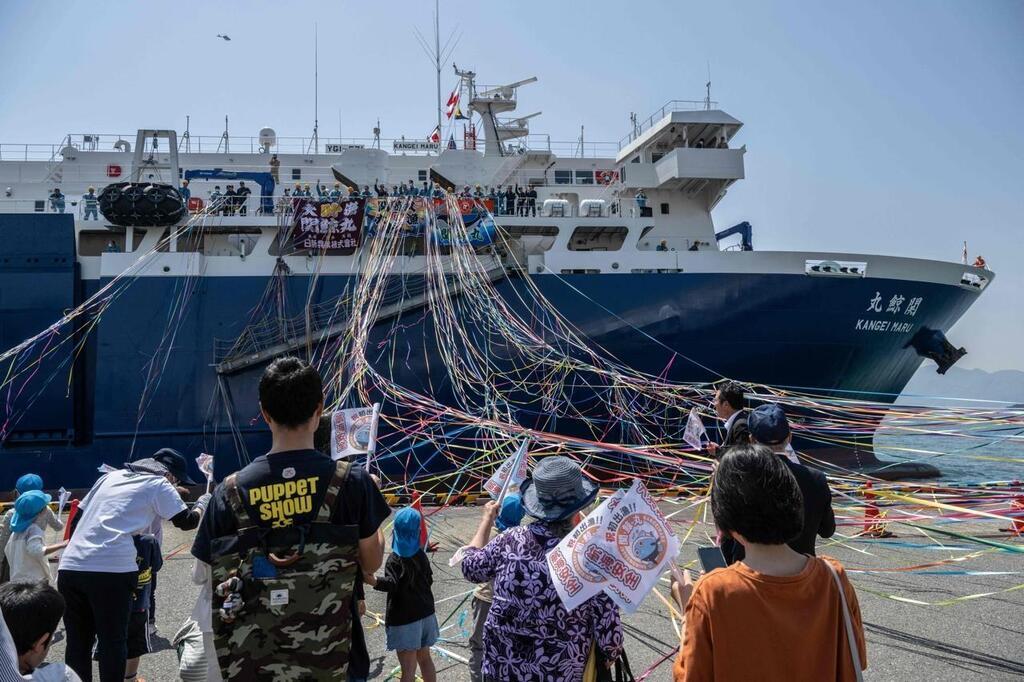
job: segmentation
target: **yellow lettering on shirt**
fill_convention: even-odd
[[[258,512],[261,521],[270,523],[276,528],[294,524],[294,517],[310,513],[313,508],[313,496],[316,492],[318,477],[309,477],[282,483],[273,483],[251,488],[248,492],[249,502]]]

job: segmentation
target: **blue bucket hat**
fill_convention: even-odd
[[[405,507],[395,515],[393,530],[392,551],[400,557],[406,558],[414,556],[421,549],[420,542],[421,514],[413,507]]]
[[[592,502],[597,497],[598,485],[584,478],[579,464],[564,455],[545,458],[535,469],[532,477],[527,479],[522,485],[520,491],[523,506],[529,515],[541,521],[558,521],[569,517]]]
[[[20,495],[33,490],[42,490],[43,486],[43,481],[39,475],[31,473],[22,475],[17,481],[15,487],[18,494]]]
[[[747,421],[748,429],[754,440],[763,445],[778,445],[784,442],[790,434],[790,427],[786,416],[782,408],[776,404],[762,405],[751,411]]]
[[[510,493],[504,497],[499,514],[495,521],[496,526],[501,533],[509,528],[519,526],[525,514],[520,494]]]
[[[32,523],[35,518],[51,501],[51,496],[39,490],[30,490],[19,496],[15,501],[11,524],[11,532],[18,533],[24,531]]]

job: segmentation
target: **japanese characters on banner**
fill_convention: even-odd
[[[367,408],[356,408],[337,410],[331,414],[331,458],[335,460],[359,454],[373,454],[376,444],[377,422],[379,418],[379,403]]]
[[[703,440],[707,438],[706,430],[695,406],[690,411],[684,431],[683,440],[695,450],[700,450],[704,447]]]
[[[555,589],[567,610],[571,611],[603,590],[606,580],[602,571],[596,566],[589,565],[585,552],[589,542],[595,539],[604,526],[606,515],[618,505],[625,491],[618,490],[603,502],[565,537],[559,543],[547,556],[549,571]]]
[[[337,201],[318,201],[310,199],[300,199],[295,202],[291,241],[294,250],[312,250],[332,255],[348,255],[353,253],[360,243],[365,205],[365,198],[355,198]]]
[[[605,593],[627,613],[634,613],[667,566],[679,554],[679,544],[666,519],[641,481],[637,479],[621,499],[619,504],[607,514],[602,533],[585,548],[585,557],[603,573],[606,579]]]
[[[524,439],[515,453],[504,462],[484,484],[484,489],[493,499],[501,501],[507,493],[518,493],[521,485],[528,476],[528,439]]]
[[[433,233],[433,238],[438,245],[450,245],[451,241],[447,204],[443,198],[414,198],[407,212],[405,223],[402,227],[403,236],[412,237],[421,237],[427,228],[427,201],[432,202],[436,218],[436,228]],[[497,228],[491,216],[494,209],[494,200],[489,198],[458,198],[457,204],[468,233],[469,243],[474,246],[484,246],[494,242]],[[395,199],[370,198],[366,200],[366,214],[364,231],[367,236],[375,235],[378,221],[394,205]]]
[[[679,544],[668,523],[641,481],[635,480],[629,491],[617,491],[588,516],[547,555],[549,571],[556,590],[566,608],[570,610],[602,591],[627,613],[634,612],[655,584],[661,574],[678,555]]]

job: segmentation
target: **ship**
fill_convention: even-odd
[[[459,139],[436,131],[431,138],[383,138],[379,126],[366,139],[288,138],[267,127],[251,138],[228,134],[206,137],[164,129],[139,129],[132,135],[68,134],[57,145],[0,143],[0,351],[18,347],[109,287],[120,286],[117,298],[83,323],[67,328],[74,338],[34,349],[27,367],[9,353],[0,432],[0,488],[11,488],[18,474],[35,470],[53,486],[89,487],[100,465],[115,466],[163,447],[215,453],[219,478],[268,448],[270,434],[258,418],[256,387],[261,370],[275,357],[330,342],[345,326],[334,314],[360,273],[361,246],[329,256],[285,247],[280,237],[296,196],[351,187],[357,193],[451,190],[484,200],[508,247],[492,255],[493,285],[508,301],[516,300],[528,283],[594,346],[632,370],[687,384],[729,379],[839,399],[891,403],[926,359],[943,372],[963,353],[943,336],[994,280],[993,271],[960,263],[871,254],[757,250],[750,222],[718,229],[711,214],[744,175],[745,146],[735,144],[743,124],[710,100],[672,100],[644,119],[634,116],[618,143],[558,142],[530,131],[537,114],[516,115],[521,91],[537,78],[496,86],[478,85],[475,72],[461,70],[454,109],[467,120]],[[202,232],[175,233],[163,225],[122,224],[88,211],[83,194],[121,183],[164,183],[178,189],[187,180],[189,214],[206,213]],[[423,306],[412,297],[382,317],[380,334],[402,350],[387,368],[397,383],[445,400],[429,376],[438,359],[409,345],[422,336]],[[890,478],[929,477],[939,473],[925,464],[881,462],[871,448],[872,428],[861,426],[841,438],[809,439],[799,445],[817,460]],[[411,279],[425,270],[422,237],[411,237],[395,267]],[[223,210],[221,193],[244,183],[251,191]],[[514,417],[526,427],[541,423],[545,415],[526,411]],[[511,188],[521,188],[521,199],[504,199]]]

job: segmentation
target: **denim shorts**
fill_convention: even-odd
[[[439,637],[439,629],[435,613],[422,619],[405,625],[386,626],[386,646],[389,651],[405,651],[416,650],[434,645]]]

